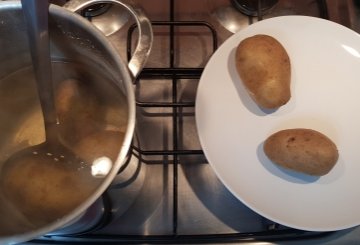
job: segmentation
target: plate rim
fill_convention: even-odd
[[[246,31],[250,28],[255,28],[258,23],[263,23],[267,21],[273,21],[276,19],[295,19],[302,20],[306,19],[327,25],[332,25],[339,31],[346,31],[351,34],[355,34],[354,37],[359,38],[360,42],[360,34],[359,34],[352,30],[335,22],[317,17],[301,15],[290,15],[288,16],[282,16],[274,17],[257,22],[235,33],[221,44],[215,52],[207,63],[201,76],[199,82],[198,90],[197,90],[195,102],[195,115],[196,127],[198,134],[200,144],[209,163],[214,171],[216,175],[228,190],[238,199],[245,204],[249,208],[262,216],[280,224],[297,229],[312,231],[318,231],[322,232],[331,231],[341,230],[349,228],[360,225],[360,218],[358,222],[356,222],[351,224],[339,226],[336,225],[329,229],[330,226],[324,227],[305,227],[290,223],[272,216],[265,213],[261,210],[255,207],[250,204],[229,185],[227,180],[219,173],[216,164],[214,166],[214,162],[209,159],[208,154],[209,150],[204,142],[205,141],[201,133],[202,130],[200,129],[199,120],[197,116],[199,108],[197,103],[199,91],[203,85],[207,70],[211,65],[216,57],[221,54],[221,48],[228,43],[232,42],[232,40],[237,39],[241,40],[246,38]],[[242,39],[238,38],[243,35]]]

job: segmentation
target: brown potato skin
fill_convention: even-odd
[[[250,95],[257,104],[261,107],[269,109],[275,109],[285,104],[290,100],[291,94],[290,88],[291,70],[291,66],[289,57],[284,47],[273,37],[266,35],[256,35],[242,40],[237,47],[235,57],[236,68],[239,75]]]
[[[93,192],[100,182],[100,179],[90,178],[86,175],[91,170],[83,171],[76,171],[70,165],[66,164],[62,161],[58,162],[38,159],[39,158],[50,158],[47,156],[38,155],[38,157],[30,158],[23,158],[13,164],[6,166],[8,168],[2,170],[1,176],[0,187],[6,199],[10,201],[12,205],[20,211],[31,223],[37,227],[46,225],[68,214],[75,208],[85,201]]]
[[[280,131],[268,137],[265,142],[263,148],[265,153],[270,160],[276,164],[288,169],[314,176],[322,176],[330,172],[338,160],[339,154],[336,145],[326,136],[317,131],[310,129],[304,129],[301,128],[297,129],[288,129]]]
[[[83,138],[94,133],[101,128],[102,120],[104,114],[104,110],[101,106],[101,103],[96,95],[96,93],[79,81],[75,79],[66,79],[57,86],[55,97],[56,108],[60,123],[61,136],[65,141],[65,143],[75,144],[76,143]]]

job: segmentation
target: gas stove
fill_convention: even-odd
[[[189,244],[212,243],[299,244],[345,244],[360,242],[360,227],[336,232],[313,232],[297,230],[278,224],[255,213],[233,196],[221,183],[206,160],[199,142],[195,124],[194,106],[197,86],[204,67],[211,56],[222,43],[234,33],[258,21],[276,16],[289,15],[305,15],[319,17],[335,21],[360,33],[360,1],[355,0],[339,1],[334,0],[258,1],[262,7],[254,9],[254,1],[228,0],[204,0],[200,1],[182,0],[154,0],[150,1],[134,0],[129,3],[145,11],[152,23],[154,34],[153,48],[146,66],[134,83],[137,102],[137,117],[136,134],[128,161],[122,169],[112,185],[94,205],[75,223],[29,242],[27,244],[124,244],[134,243],[161,244],[185,243]],[[99,5],[82,13],[87,18],[104,31],[125,61],[129,60],[137,39],[137,28],[129,15],[123,14],[111,6]],[[115,15],[122,17],[116,19],[116,25],[112,25],[109,11],[114,11]]]

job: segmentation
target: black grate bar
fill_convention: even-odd
[[[55,236],[49,236],[31,241],[36,244],[64,244],[64,242],[68,237],[72,244],[147,244],[188,244],[192,243],[201,244],[214,244],[254,242],[263,241],[261,242],[297,241],[307,239],[313,239],[322,238],[330,235],[334,232],[310,232],[292,229],[288,229],[284,230],[280,230],[276,232],[270,231],[247,233],[249,232],[239,233],[215,234],[191,235],[149,235],[145,236],[137,235],[91,235],[71,237],[63,236],[59,237]]]
[[[262,0],[258,0],[257,3],[257,13],[258,19],[259,21],[263,19],[262,3]]]
[[[153,21],[152,23],[154,26],[159,25],[159,26],[163,25],[178,26],[192,26],[197,27],[202,26],[207,28],[211,33],[213,37],[216,37],[217,35],[217,34],[213,25],[209,24],[208,22],[202,21]],[[213,38],[213,42],[212,43],[214,52],[217,49],[218,45],[218,43],[217,38]]]
[[[317,0],[318,6],[320,13],[320,17],[325,19],[329,19],[329,15],[328,11],[327,4],[326,0]]]
[[[171,37],[171,34],[175,35],[174,34],[174,27],[177,26],[182,26],[197,27],[201,26],[205,27],[210,31],[212,36],[212,41],[213,51],[214,53],[218,46],[217,34],[214,27],[210,24],[208,22],[200,21],[177,21],[171,20],[169,21],[153,21],[150,23],[154,26],[168,26],[170,27],[170,38],[174,39],[174,36]],[[128,31],[127,46],[127,59],[129,60],[131,59],[132,51],[132,44],[131,46],[132,39],[132,35],[137,26],[138,25],[135,24],[131,25]],[[170,47],[170,68],[168,69],[174,69],[174,47]],[[170,19],[174,17],[172,12],[171,14],[170,12]],[[169,45],[174,45],[174,40],[172,40],[172,44]],[[174,7],[171,5],[170,3],[170,7]]]
[[[204,154],[203,151],[203,150],[167,150],[143,150],[140,148],[135,146],[131,147],[136,151],[142,155],[154,155],[162,156],[171,155],[200,155]]]
[[[171,78],[180,79],[196,79],[200,78],[204,68],[179,68],[173,67],[175,68],[144,68],[141,73],[140,75],[140,79],[173,79]]]
[[[178,164],[178,154],[173,154],[173,218],[173,225],[172,229],[173,235],[177,235],[178,217],[178,170],[177,172]],[[170,69],[174,68],[175,66],[175,27],[174,23],[169,25],[170,31],[169,35],[170,47]],[[173,145],[173,150],[176,151],[178,150],[178,118],[177,107],[173,107],[172,111]],[[177,78],[173,77],[172,80],[172,102],[175,103],[177,102]],[[174,22],[175,17],[174,14],[175,13],[174,0],[170,0],[170,22]]]
[[[195,106],[195,102],[145,102],[137,101],[136,104],[137,106],[142,107],[171,107],[175,108],[182,107],[193,107]]]

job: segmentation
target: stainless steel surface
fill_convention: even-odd
[[[122,6],[126,11],[126,13],[130,13],[134,17],[139,29],[139,37],[137,43],[136,48],[129,62],[128,67],[132,74],[133,78],[136,78],[139,73],[146,62],[150,52],[152,44],[153,36],[151,24],[147,18],[141,10],[142,9],[135,10],[132,6],[116,0],[104,0],[100,3],[112,4],[117,7]],[[66,3],[64,7],[73,12],[76,12],[96,4],[100,2],[97,0],[73,0]],[[107,25],[116,25],[116,23],[112,23],[113,19],[109,18]]]
[[[238,31],[252,23],[258,21],[258,17],[248,17],[243,14],[234,7],[232,1],[207,0],[209,1],[210,12],[213,17],[218,20],[219,23],[228,30],[233,33]],[[294,1],[286,1],[280,0],[266,12],[265,10],[264,18],[268,18],[276,16],[285,15],[299,15],[320,16],[318,5],[317,7],[319,1],[314,0]]]
[[[99,198],[82,214],[68,224],[65,225],[59,229],[52,231],[47,234],[52,235],[72,234],[81,233],[85,231],[93,228],[97,226],[101,221],[105,214],[104,213],[105,209],[104,205],[104,200],[101,198]]]
[[[132,166],[126,178],[108,190],[112,205],[112,219],[107,225],[92,234],[108,237],[108,241],[115,241],[120,237],[131,240],[132,235],[141,244],[141,236],[162,235],[169,236],[169,245],[175,232],[177,236],[186,235],[220,235],[220,240],[214,236],[203,242],[224,244],[230,241],[221,235],[229,234],[262,232],[282,230],[286,228],[262,217],[251,210],[239,201],[221,184],[203,155],[179,155],[174,157],[170,154],[165,156],[153,155],[142,155],[141,160]],[[140,148],[144,150],[201,149],[197,135],[193,107],[178,109],[178,142],[174,142],[172,116],[174,112],[172,108],[156,107],[138,107],[136,131],[139,139]],[[183,26],[174,28],[175,35],[174,60],[169,53],[171,28],[167,26],[154,26],[154,43],[146,68],[161,68],[168,67],[173,63],[174,67],[190,68],[199,68],[204,67],[212,54],[212,38],[209,30],[201,26]],[[174,2],[174,21],[206,21],[212,25],[217,32],[217,39],[220,44],[237,31],[259,20],[257,17],[248,17],[236,11],[228,0],[205,0],[201,1],[183,0]],[[276,236],[271,242],[266,237],[255,240],[241,240],[241,244],[356,244],[360,243],[360,227],[304,239],[300,237],[290,240]],[[172,79],[142,79],[135,85],[137,101],[172,102]],[[328,0],[326,10],[330,19],[358,31],[360,18],[359,9],[352,1]],[[281,0],[264,18],[268,18],[279,15],[300,14],[320,17],[319,1],[314,0],[298,1]],[[141,7],[152,21],[166,21],[171,19],[169,0],[136,0],[137,5]],[[195,100],[198,78],[184,78],[177,81],[178,101],[186,102]],[[127,34],[128,25],[108,37],[122,57],[126,58],[126,48],[124,44]],[[50,236],[42,240],[49,239],[72,243],[71,237]],[[121,196],[129,196],[129,201],[125,203],[121,200]],[[177,209],[177,219],[174,226],[174,207]],[[196,243],[197,239],[189,241],[185,240],[179,243]],[[178,195],[177,202],[174,206],[174,195]],[[102,239],[93,235],[89,240]],[[175,181],[177,189],[172,188]],[[174,168],[175,161],[179,164]],[[35,240],[32,244],[38,244]]]
[[[253,16],[261,16],[267,13],[275,6],[278,1],[279,0],[264,0],[260,1],[244,0],[231,0],[232,3],[234,7],[242,13],[246,15]]]
[[[117,31],[121,28],[128,22],[130,18],[130,14],[126,11],[119,5],[107,4],[98,4],[97,9],[93,10],[91,7],[87,10],[83,11],[84,16],[90,21],[100,30],[107,36],[112,34]],[[100,13],[103,12],[105,13]]]

